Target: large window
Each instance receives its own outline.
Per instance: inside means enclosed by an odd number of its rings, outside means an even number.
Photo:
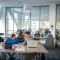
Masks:
[[[60,37],[60,5],[57,5],[57,9],[56,14],[57,12],[56,23],[56,33],[58,31],[59,32],[58,36]],[[57,40],[58,40],[58,39],[57,38]]]
[[[16,33],[17,30],[22,28],[22,14],[21,10],[22,12],[21,8],[6,8],[6,35],[13,33]]]
[[[60,6],[57,6],[57,16],[56,25],[56,29],[60,29]]]
[[[35,33],[38,29],[41,33],[42,32],[41,29],[44,31],[45,28],[49,28],[49,6],[43,6],[39,7],[33,7],[31,12],[26,12],[28,13],[23,12],[23,9],[21,8],[8,8],[7,6],[6,11],[6,35],[13,33],[17,33],[15,32],[19,29],[22,29],[31,31],[32,36],[34,33],[35,35]]]

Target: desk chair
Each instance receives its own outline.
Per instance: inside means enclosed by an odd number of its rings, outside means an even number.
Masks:
[[[19,43],[25,42],[24,41],[24,39],[22,38],[18,38]]]
[[[54,38],[47,38],[46,41],[46,46],[49,47],[54,47]]]

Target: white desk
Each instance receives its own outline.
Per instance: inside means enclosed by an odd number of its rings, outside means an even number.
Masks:
[[[27,48],[27,45],[23,46],[24,45],[18,45],[20,46],[18,47],[23,49],[19,51],[17,50],[5,50],[7,49],[3,50],[5,49],[1,50],[0,51],[0,52],[7,53],[5,52],[10,52],[23,53],[42,53],[40,54],[44,53],[45,55],[45,60],[47,60],[47,54],[48,52],[41,44],[40,47],[34,48]],[[4,55],[4,54],[3,53],[3,55]]]

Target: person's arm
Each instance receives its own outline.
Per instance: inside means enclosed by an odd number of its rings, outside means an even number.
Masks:
[[[13,41],[13,44],[18,44],[18,39],[16,37]]]
[[[19,43],[17,37],[16,40],[17,45]]]
[[[25,39],[23,43],[25,45],[27,45],[27,40]]]
[[[8,39],[8,38],[7,37],[4,41],[6,44]]]

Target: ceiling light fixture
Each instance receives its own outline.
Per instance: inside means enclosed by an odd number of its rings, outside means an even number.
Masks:
[[[24,3],[23,10],[25,12],[31,12],[32,8],[32,6],[30,4],[26,3],[25,5]]]

